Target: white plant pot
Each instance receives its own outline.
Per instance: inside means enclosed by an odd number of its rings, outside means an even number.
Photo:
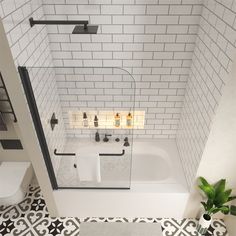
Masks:
[[[211,224],[212,220],[211,216],[210,216],[207,214],[203,214],[199,220],[199,221],[197,225],[197,232],[203,235],[204,234],[206,233]]]

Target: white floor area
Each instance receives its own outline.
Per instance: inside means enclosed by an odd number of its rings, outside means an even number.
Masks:
[[[102,222],[98,223],[90,222],[82,222],[80,226],[80,236],[112,236],[163,236],[162,232],[161,225],[160,223],[152,224],[134,223],[120,222],[112,222],[108,224]]]

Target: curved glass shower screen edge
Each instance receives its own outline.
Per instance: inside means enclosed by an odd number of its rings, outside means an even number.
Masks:
[[[29,67],[24,69],[28,72],[20,73],[23,82],[27,73],[28,77],[27,83],[30,83],[32,90],[31,94],[25,89],[26,96],[34,96],[37,110],[44,135],[38,136],[39,139],[44,139],[43,143],[48,151],[48,155],[43,153],[53,188],[71,188],[92,189],[96,188],[113,189],[129,189],[131,181],[132,151],[133,139],[133,129],[143,129],[143,124],[144,116],[141,111],[135,111],[135,82],[132,76],[125,70],[118,68],[72,67]],[[36,110],[30,110],[33,117]],[[34,128],[40,128],[37,123]]]

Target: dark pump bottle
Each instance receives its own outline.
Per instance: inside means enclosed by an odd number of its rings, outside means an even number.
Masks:
[[[95,140],[96,142],[100,142],[100,137],[98,131],[95,133]]]
[[[95,115],[94,122],[94,127],[98,127],[98,119],[97,115]]]
[[[83,115],[83,125],[84,127],[88,127],[88,120],[86,112],[84,112]]]

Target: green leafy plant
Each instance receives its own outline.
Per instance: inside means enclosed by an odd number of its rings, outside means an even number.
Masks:
[[[232,196],[231,193],[232,193],[232,189],[226,189],[226,180],[224,179],[219,180],[217,183],[213,184],[209,184],[205,178],[201,177],[199,177],[199,183],[198,187],[201,189],[204,194],[206,198],[206,202],[202,201],[201,203],[205,209],[205,213],[209,215],[210,216],[218,212],[220,212],[226,215],[229,214],[236,216],[236,206],[232,205],[229,204],[229,202],[235,199],[236,199],[236,196]]]

